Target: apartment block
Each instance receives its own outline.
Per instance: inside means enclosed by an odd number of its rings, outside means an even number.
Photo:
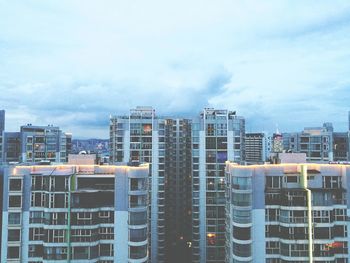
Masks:
[[[348,232],[350,211],[349,193],[350,183],[350,166],[342,165],[318,164],[297,164],[263,165],[241,166],[227,161],[226,169],[226,262],[265,262],[269,263],[292,262],[343,262],[348,262],[350,257],[348,246],[350,239]]]
[[[148,163],[136,166],[61,165],[13,166],[5,167],[3,184],[2,213],[3,218],[2,227],[1,262],[92,262],[110,263],[115,262],[131,262],[135,263],[148,262],[148,180],[149,168]]]
[[[42,160],[47,160],[53,162],[67,162],[66,135],[58,128],[51,125],[47,126],[34,126],[29,124],[20,127],[21,141],[21,162],[38,162]]]
[[[20,162],[21,152],[21,136],[20,132],[5,132],[3,142],[4,140],[4,149],[3,162],[6,163],[16,162]]]
[[[334,161],[350,161],[349,150],[349,133],[347,132],[334,132],[333,135],[333,149]]]
[[[191,256],[190,243],[192,239],[191,202],[192,179],[191,158],[192,154],[191,145],[191,133],[192,121],[188,119],[166,119],[165,128],[165,217],[165,246],[166,250],[165,254],[167,263],[176,263],[178,262],[187,263],[191,262]]]
[[[197,118],[193,120],[192,129],[192,233],[192,262],[208,262],[223,263],[225,259],[225,161],[230,160],[239,163],[244,162],[244,154],[245,122],[244,118],[237,116],[235,111],[222,110],[218,110],[210,108],[205,108]]]
[[[275,131],[277,132],[273,134],[272,139],[272,152],[275,153],[279,153],[283,152],[283,136],[279,131]]]
[[[247,164],[261,164],[267,161],[266,148],[267,144],[266,139],[267,141],[267,135],[264,133],[246,133],[245,136],[245,160]]]
[[[0,212],[1,210],[0,215],[0,260],[1,258],[1,246],[2,242],[1,238],[2,234],[2,214],[3,206],[3,202],[0,201]],[[0,195],[2,198],[3,194],[3,168],[4,168],[1,164],[0,167]]]
[[[301,153],[305,153],[307,157],[307,162],[328,162],[334,160],[333,145],[333,128],[330,123],[326,123],[321,127],[313,127],[305,128],[302,132],[292,133],[283,133],[283,137],[285,137],[284,144],[284,149],[291,152]]]
[[[149,213],[150,217],[150,257],[152,263],[164,262],[165,258],[165,156],[165,128],[166,120],[155,115],[155,110],[151,107],[136,107],[138,108],[130,110],[130,115],[116,116],[110,118],[110,159],[111,163],[126,162],[133,162],[150,163],[150,211]]]
[[[68,161],[68,155],[71,150],[71,143],[72,135],[63,132],[57,127],[51,125],[45,126],[35,126],[28,124],[20,127],[20,132],[5,132],[4,137],[4,162],[8,163],[13,162],[32,163],[36,163],[44,160],[47,161],[59,163],[64,163]]]
[[[0,166],[3,161],[4,163],[4,141],[5,123],[5,112],[4,110],[0,110]]]

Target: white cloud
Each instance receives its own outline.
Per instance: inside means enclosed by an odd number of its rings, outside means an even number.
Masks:
[[[138,105],[154,105],[158,112],[165,114],[197,112],[204,106],[228,107],[247,117],[247,127],[253,129],[274,129],[274,124],[279,122],[281,129],[299,130],[311,123],[317,125],[324,121],[333,121],[340,130],[345,128],[348,101],[331,95],[336,91],[345,93],[350,86],[350,3],[346,1],[188,1],[42,1],[13,1],[0,3],[0,105],[7,110],[7,127],[13,129],[27,122],[54,123],[77,135],[108,136],[108,114],[127,113],[129,108]],[[298,111],[298,119],[293,115]]]

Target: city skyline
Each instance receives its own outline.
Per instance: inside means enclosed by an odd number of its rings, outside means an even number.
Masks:
[[[31,123],[38,125],[54,124],[78,138],[108,138],[108,127],[109,115],[127,114],[129,109],[141,105],[149,105],[155,108],[158,115],[188,117],[196,116],[204,107],[236,110],[238,114],[245,117],[247,131],[274,131],[277,123],[280,131],[299,131],[308,126],[320,126],[325,122],[332,122],[336,131],[346,131],[350,97],[349,88],[350,78],[348,57],[350,53],[350,3],[343,1],[304,2],[274,1],[263,3],[256,1],[241,2],[224,1],[219,4],[210,1],[165,3],[156,0],[145,3],[114,2],[94,3],[62,1],[39,3],[32,1],[13,1],[0,4],[0,94],[0,108],[6,109],[6,131],[17,131],[19,126]]]
[[[5,116],[5,132],[15,132],[19,131],[21,126],[25,126],[32,125],[45,127],[46,126],[54,126],[65,127],[66,131],[74,136],[74,139],[83,140],[96,139],[107,140],[109,136],[108,133],[108,123],[113,115],[111,113],[107,119],[107,124],[101,126],[99,132],[96,133],[96,130],[90,128],[90,133],[86,133],[82,132],[81,130],[79,134],[72,133],[72,129],[68,128],[73,126],[61,125],[63,126],[57,125],[53,121],[48,120],[49,124],[40,123],[39,119],[37,123],[32,123],[29,121],[25,122],[22,124],[16,123],[12,123],[12,126],[8,127],[8,114],[6,110],[3,110],[6,112]],[[339,129],[335,126],[333,121],[317,123],[315,121],[305,122],[306,126],[300,127],[296,127],[285,130],[281,130],[281,128],[278,123],[266,129],[252,128],[248,122],[246,125],[246,129],[247,133],[251,133],[262,132],[268,134],[273,134],[277,132],[284,133],[299,132],[306,128],[321,128],[323,124],[328,123],[333,124],[334,130],[338,132],[344,132],[348,131],[348,125],[350,125],[349,121],[342,125],[343,129]],[[166,118],[180,118],[195,119],[196,117],[195,113],[200,113],[200,111],[189,114],[160,114],[156,111],[156,116]],[[124,115],[129,113],[133,109],[128,109],[128,110],[114,115]],[[154,108],[151,106],[137,106],[133,108],[142,107],[149,107]],[[210,107],[206,107],[202,109],[215,109]],[[350,111],[345,113],[350,117]],[[219,110],[228,110],[223,108]],[[104,134],[101,136],[96,134]],[[83,135],[80,134],[84,133]],[[88,135],[91,134],[91,136]]]

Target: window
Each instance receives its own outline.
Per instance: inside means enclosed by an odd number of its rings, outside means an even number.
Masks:
[[[147,247],[146,245],[144,246],[130,246],[130,258],[133,259],[141,259],[147,256]]]
[[[31,197],[31,206],[34,207],[40,207],[45,206],[45,203],[46,197],[44,193],[32,192]]]
[[[110,212],[108,211],[100,211],[99,213],[99,217],[102,218],[109,218],[110,216]]]
[[[100,244],[100,256],[113,256],[113,244]]]
[[[280,176],[266,176],[266,188],[275,188],[279,189],[281,186],[281,180]]]
[[[43,228],[30,228],[29,231],[29,240],[33,241],[34,240],[38,240],[42,241],[44,240],[45,232]]]
[[[22,204],[22,200],[21,196],[17,195],[13,195],[9,196],[9,205],[10,209],[11,207],[13,208],[17,207],[20,208]]]
[[[132,242],[138,242],[145,241],[147,238],[147,229],[145,228],[141,229],[130,229],[129,235],[131,243]]]
[[[298,177],[293,175],[293,176],[291,175],[287,175],[286,178],[286,182],[289,183],[297,183],[298,181]]]
[[[11,178],[10,181],[10,191],[21,191],[22,187],[22,180],[18,178],[14,179]]]
[[[18,259],[20,254],[20,250],[18,246],[10,246],[9,248],[8,246],[7,257],[9,259]]]
[[[211,136],[215,135],[215,133],[214,124],[207,124],[206,134],[207,136]]]
[[[233,177],[232,180],[232,188],[235,189],[246,190],[251,189],[251,178],[249,177]]]
[[[233,236],[235,239],[242,240],[250,240],[251,238],[251,231],[250,227],[241,227],[233,226],[233,231],[232,229]]]
[[[233,254],[240,257],[250,257],[251,255],[251,245],[249,244],[241,244],[233,243]]]
[[[20,229],[9,229],[8,232],[8,241],[20,241],[20,236],[21,234]]]
[[[61,229],[55,229],[57,230],[53,230],[53,242],[56,243],[60,243],[65,242],[65,230]]]
[[[73,259],[88,259],[89,253],[89,248],[87,247],[75,247],[73,248],[74,252],[73,255]]]
[[[142,225],[147,224],[147,212],[145,211],[141,212],[130,212],[129,223],[131,225]]]
[[[247,223],[251,222],[251,210],[245,210],[233,209],[232,211],[233,221],[239,223]]]
[[[8,217],[8,224],[11,225],[19,225],[21,220],[21,213],[19,213],[9,212]]]
[[[55,194],[54,197],[54,206],[52,207],[57,208],[65,208],[65,194]]]
[[[252,198],[251,199],[251,194],[247,193],[248,194],[242,193],[232,193],[232,204],[236,206],[250,206]]]
[[[92,213],[88,212],[79,212],[77,216],[77,219],[80,220],[88,220],[92,219]]]
[[[206,149],[216,149],[216,138],[214,137],[207,137],[206,140]]]

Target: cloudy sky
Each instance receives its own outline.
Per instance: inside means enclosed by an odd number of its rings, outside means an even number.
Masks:
[[[345,131],[347,126],[347,113],[350,109],[350,1],[281,1],[187,0],[165,1],[158,0],[96,1],[30,1],[13,0],[0,2],[0,107],[6,110],[6,125],[8,131],[16,131],[20,125],[30,123],[41,125],[54,124],[78,137],[95,137],[108,138],[108,122],[110,114],[124,114],[138,105],[152,105],[160,115],[195,115],[205,106],[233,109],[247,118],[247,131],[275,130],[277,123],[280,131],[299,131],[305,126],[318,126],[327,121],[333,122],[336,130]]]

